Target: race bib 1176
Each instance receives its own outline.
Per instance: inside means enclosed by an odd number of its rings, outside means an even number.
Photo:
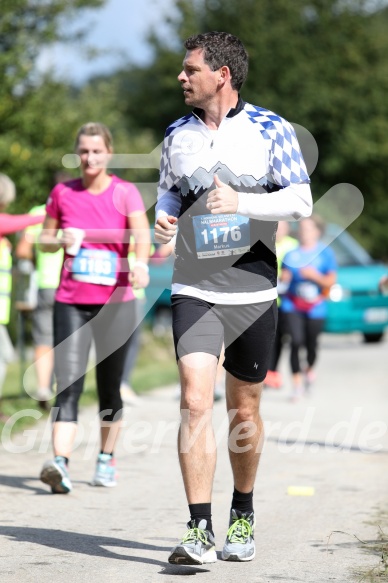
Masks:
[[[249,218],[234,214],[226,214],[214,215],[208,214],[193,217],[193,224],[195,239],[197,256],[199,259],[235,255],[242,255],[250,250],[250,227]]]

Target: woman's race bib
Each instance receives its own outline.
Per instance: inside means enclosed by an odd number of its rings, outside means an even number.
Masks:
[[[118,255],[116,252],[100,249],[80,249],[77,255],[72,262],[72,276],[74,280],[95,284],[113,286],[117,280],[117,271]]]
[[[250,228],[249,219],[236,214],[227,214],[213,215],[207,214],[193,217],[193,224],[195,239],[197,256],[199,259],[235,255],[242,255],[250,250]]]

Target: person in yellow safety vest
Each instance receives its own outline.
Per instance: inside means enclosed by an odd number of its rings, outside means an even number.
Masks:
[[[278,311],[278,324],[268,371],[264,383],[265,387],[278,389],[282,387],[283,382],[281,374],[277,369],[283,345],[285,330],[284,321],[281,310]],[[279,221],[276,236],[276,251],[278,267],[278,275],[279,275],[284,256],[298,245],[298,241],[294,238],[289,236],[289,223],[286,221]],[[278,276],[278,306],[281,302],[281,296],[285,291],[283,288]]]
[[[2,388],[6,373],[8,363],[14,359],[14,350],[6,327],[10,319],[12,279],[12,263],[11,246],[8,240],[4,235],[11,234],[23,229],[31,224],[37,224],[43,221],[45,215],[39,215],[32,217],[28,215],[16,215],[14,216],[4,213],[7,206],[15,199],[16,191],[13,181],[6,175],[0,173],[0,400],[2,393]],[[0,408],[0,420],[5,420],[6,416],[2,413]]]
[[[2,238],[0,242],[0,323],[3,325],[9,323],[12,282],[12,277],[11,273],[12,267],[12,259],[10,245],[6,238]]]
[[[54,253],[47,253],[42,251],[37,244],[42,229],[42,225],[35,225],[27,228],[21,237],[16,248],[16,258],[21,259],[27,259],[34,262],[37,274],[38,299],[36,308],[32,311],[32,335],[34,347],[34,361],[37,380],[37,386],[36,397],[42,410],[49,407],[48,400],[53,397],[52,386],[54,362],[53,339],[53,316],[55,292],[59,284],[61,268],[63,261],[63,248]],[[45,214],[45,204],[31,208],[29,214],[33,216]]]
[[[6,326],[9,322],[10,317],[12,278],[11,272],[12,268],[12,260],[10,244],[4,237],[0,241],[0,400],[1,398],[2,388],[6,374],[7,364],[14,359],[14,351]],[[6,420],[0,408],[0,420]]]

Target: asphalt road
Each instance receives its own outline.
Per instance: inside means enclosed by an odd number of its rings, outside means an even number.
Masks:
[[[379,567],[379,555],[366,550],[377,541],[380,527],[388,534],[388,399],[388,340],[376,345],[364,345],[359,336],[324,336],[321,342],[317,382],[311,396],[297,405],[289,401],[290,388],[287,381],[282,391],[268,390],[264,393],[262,409],[266,430],[266,439],[254,496],[257,519],[256,538],[257,553],[254,562],[240,564],[220,561],[204,567],[173,566],[166,563],[169,550],[183,534],[188,517],[175,446],[179,414],[174,388],[165,388],[143,397],[136,408],[127,408],[119,446],[116,452],[120,476],[118,486],[112,489],[92,488],[88,483],[93,473],[98,444],[95,408],[82,411],[79,427],[79,440],[69,467],[75,490],[69,495],[51,495],[38,478],[41,466],[51,456],[49,423],[41,423],[23,434],[3,431],[0,461],[0,582],[53,582],[144,582],[177,583],[194,574],[204,583],[210,581],[263,583],[280,581],[321,583],[361,581],[361,573]],[[219,449],[213,499],[213,520],[219,551],[226,535],[232,483],[226,448],[224,401],[215,403],[214,423]],[[288,375],[287,354],[283,354],[282,367],[284,374]]]

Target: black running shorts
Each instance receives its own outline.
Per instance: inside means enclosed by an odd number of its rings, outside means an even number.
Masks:
[[[173,333],[176,357],[178,361],[184,355],[196,352],[203,352],[212,354],[219,358],[223,341],[225,345],[225,359],[223,365],[226,370],[239,380],[250,382],[262,382],[266,376],[277,324],[277,300],[253,304],[235,305],[213,304],[194,297],[176,294],[171,297],[172,307]]]

